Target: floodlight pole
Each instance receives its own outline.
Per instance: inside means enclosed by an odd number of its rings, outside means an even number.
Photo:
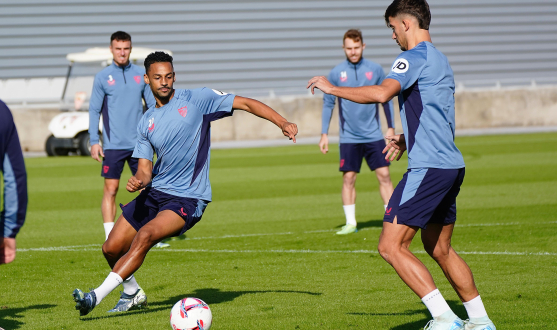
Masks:
[[[65,96],[65,94],[66,92],[69,79],[73,65],[73,60],[69,65],[66,77],[66,79],[62,95],[61,100],[63,103]]]

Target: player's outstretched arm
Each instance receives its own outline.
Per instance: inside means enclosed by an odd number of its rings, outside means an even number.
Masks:
[[[396,156],[397,162],[401,158],[403,154],[406,149],[406,146],[404,134],[400,134],[398,135],[388,135],[384,137],[388,140],[388,143],[384,149],[383,149],[382,153],[387,153],[385,157],[386,161],[394,161]]]
[[[140,158],[138,162],[138,168],[136,174],[129,179],[126,188],[130,192],[135,192],[144,188],[151,182],[152,176],[152,170],[153,164],[151,160],[145,159]]]
[[[385,103],[389,101],[401,91],[401,85],[396,79],[386,79],[379,85],[356,87],[340,87],[332,85],[324,76],[316,76],[309,80],[307,87],[311,89],[312,95],[316,87],[325,93],[358,103],[366,104],[371,103]]]
[[[271,108],[268,106],[256,100],[239,96],[235,96],[233,103],[233,109],[237,109],[246,111],[251,113],[259,117],[269,120],[280,128],[285,136],[289,137],[295,144],[296,140],[295,136],[298,134],[298,129],[296,124],[289,122],[283,117]]]

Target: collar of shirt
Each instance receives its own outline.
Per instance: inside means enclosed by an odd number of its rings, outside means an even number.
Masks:
[[[114,59],[111,64],[114,68],[127,70],[132,67],[131,66],[132,64],[130,60],[127,65],[123,67],[118,65],[114,62]]]

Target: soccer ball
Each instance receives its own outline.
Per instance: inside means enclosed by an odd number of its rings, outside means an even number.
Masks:
[[[201,299],[188,297],[177,302],[173,307],[170,314],[170,323],[173,330],[209,330],[212,323],[212,314],[208,305],[203,301]]]

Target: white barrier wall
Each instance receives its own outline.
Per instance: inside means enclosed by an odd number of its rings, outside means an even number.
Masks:
[[[538,126],[557,126],[557,86],[545,87],[510,89],[478,90],[464,90],[456,93],[456,117],[457,129]],[[297,124],[299,128],[299,137],[312,137],[319,136],[321,132],[321,118],[322,96],[305,96],[259,99],[283,115],[287,119]],[[281,132],[272,124],[242,111],[238,111],[232,116],[212,123],[212,141],[228,141],[278,139],[282,138]],[[12,110],[24,151],[44,151],[44,144],[50,133],[47,128],[48,124],[52,118],[60,112],[58,109],[36,109],[14,108]],[[338,115],[335,110],[330,127],[330,135],[338,135]],[[395,123],[397,133],[402,131],[400,122],[399,111],[395,111]],[[384,114],[380,110],[383,123],[385,123]],[[395,109],[399,108],[395,98]]]

